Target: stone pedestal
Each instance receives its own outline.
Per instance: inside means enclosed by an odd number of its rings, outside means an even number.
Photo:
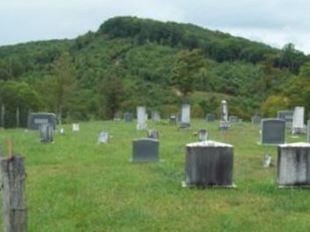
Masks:
[[[277,164],[278,162],[277,179],[278,184],[280,187],[291,186],[305,186],[310,187],[310,143],[292,143],[290,144],[283,144],[278,146],[278,159]]]
[[[213,141],[206,141],[195,143],[187,144],[186,149],[185,172],[185,186],[208,187],[233,187],[233,146],[229,144],[226,144]]]

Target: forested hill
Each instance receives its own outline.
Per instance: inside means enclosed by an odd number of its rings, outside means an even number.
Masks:
[[[274,116],[276,110],[290,108],[299,103],[309,108],[310,77],[309,58],[289,44],[282,49],[277,49],[267,45],[217,31],[213,31],[190,24],[183,24],[130,17],[117,17],[108,20],[101,25],[97,32],[90,32],[72,40],[56,40],[36,42],[0,47],[0,103],[6,105],[7,117],[6,126],[14,126],[14,115],[16,107],[20,108],[23,123],[28,110],[52,111],[59,114],[68,121],[96,118],[111,118],[116,112],[133,111],[137,105],[143,104],[166,115],[177,111],[181,101],[188,101],[193,105],[193,116],[202,116],[207,112],[217,112],[220,100],[224,98],[228,100],[231,113],[247,118],[256,113]]]

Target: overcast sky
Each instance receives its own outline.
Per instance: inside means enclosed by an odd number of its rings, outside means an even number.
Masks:
[[[245,37],[254,40],[264,42],[276,47],[281,47],[285,44],[291,42],[295,44],[297,48],[308,54],[310,53],[310,0],[304,0],[195,0],[81,0],[0,0],[0,45],[14,44],[22,42],[51,39],[73,38],[90,30],[94,31],[109,17],[129,15],[166,21],[193,23],[207,28],[214,29]]]

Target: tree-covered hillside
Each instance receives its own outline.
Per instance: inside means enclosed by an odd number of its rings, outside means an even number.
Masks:
[[[273,116],[277,109],[290,108],[297,104],[310,108],[310,71],[309,58],[289,44],[282,49],[276,49],[264,44],[233,36],[217,31],[213,31],[189,24],[182,24],[129,17],[117,17],[104,22],[96,32],[90,32],[72,40],[57,40],[36,42],[0,47],[0,103],[5,105],[9,115],[13,115],[17,107],[22,107],[21,114],[24,119],[29,111],[51,111],[57,113],[64,121],[85,120],[95,118],[112,118],[115,112],[134,111],[136,106],[142,104],[159,111],[165,115],[177,111],[181,101],[189,101],[193,106],[193,116],[201,117],[207,112],[217,112],[220,100],[224,97],[228,100],[231,113],[247,118],[256,113]],[[14,126],[14,120],[8,119],[7,126]]]

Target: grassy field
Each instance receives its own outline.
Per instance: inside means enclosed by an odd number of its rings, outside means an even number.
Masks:
[[[160,155],[164,162],[152,164],[130,164],[132,140],[144,136],[146,132],[136,131],[134,123],[127,124],[123,122],[98,122],[82,123],[80,133],[72,134],[69,125],[65,127],[67,134],[63,137],[56,133],[54,144],[40,144],[37,132],[26,132],[21,129],[0,131],[0,142],[9,137],[13,139],[15,153],[26,156],[28,214],[29,230],[43,232],[48,231],[65,232],[94,231],[207,231],[310,231],[310,191],[305,189],[278,189],[276,185],[276,167],[266,169],[262,168],[261,162],[266,149],[258,145],[259,127],[246,123],[235,125],[224,135],[217,130],[218,122],[210,123],[200,120],[194,120],[192,131],[178,131],[176,127],[171,125],[150,123],[150,127],[160,130]],[[234,144],[234,179],[237,189],[210,189],[206,190],[182,188],[181,183],[184,179],[185,144],[197,140],[192,132],[200,128],[207,128],[211,139]],[[97,135],[102,130],[108,131],[112,136],[109,144],[97,144]],[[293,138],[287,134],[288,141],[305,141],[305,137]],[[272,153],[275,162],[276,148],[270,146],[267,150]]]

